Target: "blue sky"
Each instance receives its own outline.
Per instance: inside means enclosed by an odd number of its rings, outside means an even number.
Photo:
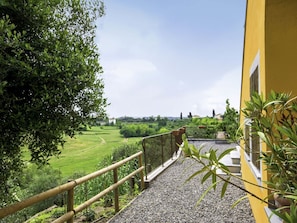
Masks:
[[[98,21],[96,41],[98,45],[100,54],[100,61],[104,69],[103,78],[105,85],[105,96],[110,104],[107,109],[107,113],[111,117],[131,116],[135,117],[152,116],[179,116],[181,112],[186,116],[191,111],[192,115],[211,116],[214,108],[217,114],[225,112],[226,99],[229,99],[231,106],[238,110],[241,81],[241,72],[244,34],[245,0],[188,0],[182,1],[170,0],[105,0],[106,15]]]

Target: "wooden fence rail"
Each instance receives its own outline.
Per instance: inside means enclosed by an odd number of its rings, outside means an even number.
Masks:
[[[114,190],[115,202],[115,211],[118,212],[119,210],[119,198],[118,187],[126,181],[134,176],[139,173],[141,182],[141,189],[145,188],[144,187],[144,173],[143,175],[144,166],[142,166],[142,153],[141,151],[129,157],[111,165],[102,169],[87,175],[54,188],[39,194],[17,203],[4,207],[0,209],[0,219],[5,217],[39,202],[67,191],[67,212],[59,218],[54,221],[55,223],[59,223],[67,221],[67,223],[73,223],[73,218],[76,213],[80,212],[88,207],[93,203],[108,193]],[[105,173],[113,170],[114,178],[114,183],[107,188],[88,200],[78,206],[74,208],[74,188],[79,185],[85,182],[100,176]],[[139,168],[123,178],[118,181],[117,169],[129,161],[138,158]]]

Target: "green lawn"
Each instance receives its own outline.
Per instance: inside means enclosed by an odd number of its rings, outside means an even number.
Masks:
[[[97,164],[106,156],[112,153],[113,149],[118,147],[124,143],[134,143],[142,139],[140,138],[131,138],[127,139],[120,135],[118,127],[108,126],[104,126],[102,127],[92,127],[90,130],[82,132],[82,134],[78,134],[73,138],[67,137],[64,147],[60,156],[51,158],[50,163],[53,168],[58,169],[62,172],[62,176],[65,177],[69,176],[76,172],[90,173],[96,170]]]

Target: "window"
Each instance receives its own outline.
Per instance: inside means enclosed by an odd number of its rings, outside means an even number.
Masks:
[[[245,151],[249,156],[250,154],[250,125],[246,124],[245,127],[244,133],[245,147]]]
[[[251,73],[250,80],[250,95],[251,97],[254,92],[260,93],[259,92],[259,76],[258,65],[252,74]]]
[[[251,161],[251,162],[253,169],[258,170],[255,172],[260,172],[260,166],[261,166],[259,158],[260,158],[260,150],[261,152],[260,144],[260,140],[259,136],[255,133],[251,120],[246,120],[245,129],[244,127],[245,147],[245,151],[248,157],[249,161]],[[257,55],[252,66],[250,70],[250,80],[249,78],[250,86],[250,98],[254,92],[258,93],[260,92],[259,85],[259,54],[257,54]]]
[[[260,170],[260,159],[259,161],[260,155],[260,137],[256,134],[251,134],[251,150],[250,152],[251,156],[251,160],[254,166],[259,170]],[[253,124],[251,124],[251,129],[253,129]],[[253,133],[253,130],[252,131]]]
[[[259,162],[260,154],[260,139],[258,135],[254,132],[253,127],[253,123],[251,123],[250,142],[250,152],[251,160],[254,166],[259,170],[260,170],[260,160]],[[257,65],[250,77],[250,95],[251,97],[254,92],[259,93],[259,69]]]
[[[255,132],[253,129],[253,123],[248,120],[246,121],[248,121],[245,125],[244,134],[245,146],[244,148],[247,155],[249,157],[248,160],[252,162],[253,166],[257,168],[258,171],[260,171],[260,159],[259,161],[260,155],[260,150],[261,152],[260,143],[260,138]]]

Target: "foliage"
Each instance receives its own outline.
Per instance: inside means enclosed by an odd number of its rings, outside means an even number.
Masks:
[[[103,82],[99,75],[103,71],[98,61],[99,55],[94,41],[95,31],[95,22],[97,18],[102,16],[104,12],[103,5],[100,0],[89,1],[85,0],[51,0],[47,1],[31,0],[1,0],[0,5],[0,65],[1,69],[0,86],[0,150],[1,154],[0,161],[0,176],[1,180],[0,191],[0,206],[9,198],[5,195],[9,194],[10,189],[7,184],[9,178],[21,171],[22,163],[20,146],[27,145],[31,153],[33,162],[43,164],[48,162],[49,157],[60,153],[58,145],[63,145],[65,135],[73,136],[76,130],[81,124],[85,124],[91,115],[103,116],[105,112],[106,100],[103,96]]]
[[[251,122],[252,130],[255,134],[258,134],[262,141],[268,146],[268,152],[262,152],[262,160],[267,166],[267,170],[272,174],[268,184],[275,189],[281,194],[294,196],[294,199],[297,200],[297,195],[296,191],[297,187],[297,179],[296,175],[297,165],[297,137],[296,133],[297,115],[297,97],[292,98],[289,94],[271,92],[267,100],[263,100],[263,96],[256,94],[253,95],[251,100],[246,103],[246,107],[243,111],[246,117],[250,118]]]
[[[15,200],[13,201],[19,201],[35,195],[57,186],[61,184],[61,174],[58,170],[54,170],[52,167],[48,166],[37,167],[36,165],[32,164],[28,164],[24,169],[22,176],[19,180],[18,184],[19,186],[18,188],[14,188],[15,190],[14,196]],[[30,207],[22,210],[13,215],[10,216],[3,219],[3,222],[23,222],[29,218],[29,217],[34,215],[54,205],[59,205],[60,207],[64,203],[62,194],[57,196],[49,198]]]
[[[191,137],[198,138],[210,139],[214,139],[218,130],[218,126],[219,126],[221,121],[217,119],[208,117],[203,117],[205,118],[193,118],[191,123],[187,126],[187,135]]]
[[[110,171],[101,176],[79,186],[75,188],[75,203],[79,204],[96,195],[98,191],[102,191],[108,187],[113,184],[113,173]],[[130,156],[141,150],[140,144],[134,143],[136,144],[124,144],[116,148],[111,155],[106,156],[98,165],[98,169],[101,169]],[[120,179],[126,176],[138,168],[138,160],[132,160],[118,169],[118,178]],[[130,186],[128,181],[119,187],[119,192],[121,196],[129,192],[130,192]],[[105,206],[110,206],[112,202],[113,198],[113,194],[111,193],[104,197]],[[82,173],[79,175],[75,175],[71,178],[75,179],[83,175],[85,175]],[[140,179],[136,178],[136,182]]]
[[[279,216],[285,222],[293,223],[297,221],[296,207],[297,197],[297,180],[296,176],[297,164],[297,138],[296,134],[297,130],[296,126],[297,120],[297,97],[292,97],[288,94],[271,92],[266,101],[261,95],[253,94],[251,100],[246,103],[246,107],[243,111],[244,116],[250,120],[252,129],[251,134],[257,134],[269,149],[265,152],[262,151],[261,158],[270,175],[267,183],[268,187],[260,186],[262,185],[252,183],[232,174],[226,166],[219,161],[232,150],[227,150],[218,155],[215,149],[210,149],[207,153],[203,153],[201,148],[195,148],[194,145],[189,145],[185,136],[184,138],[183,150],[185,154],[204,166],[202,168],[189,177],[188,181],[199,174],[204,174],[201,183],[204,183],[206,179],[211,178],[212,183],[199,200],[201,201],[211,189],[216,189],[217,185],[221,183],[223,184],[221,191],[221,197],[224,196],[227,186],[232,185],[246,192],[249,196],[253,196],[262,202],[275,206],[275,204],[270,202],[267,198],[258,197],[253,191],[248,191],[240,186],[232,183],[231,179],[235,177],[247,183],[265,190],[272,191],[292,201],[288,212],[283,210],[285,207],[274,210],[273,213]],[[223,177],[215,172],[219,169],[227,175]],[[243,198],[238,200],[239,203]]]
[[[207,126],[188,126],[187,129],[187,136],[195,138],[206,139],[214,139],[216,136],[217,130],[217,126],[209,125]]]
[[[162,134],[170,132],[170,130],[164,127],[163,127],[159,129],[158,134]]]
[[[151,135],[168,132],[190,124],[192,119],[188,118],[181,119],[172,117],[161,117],[159,116],[155,117],[151,116],[151,117],[136,118],[130,117],[125,117],[117,118],[117,125],[120,129],[125,128],[129,128],[130,125],[132,125],[130,129],[126,132],[125,133],[126,136],[131,137],[128,135],[136,135],[140,133],[144,134],[143,133],[144,131],[139,130],[136,134],[136,129],[141,127],[144,124],[145,129],[149,128],[150,129],[147,133],[150,135]],[[138,136],[142,137],[144,136],[140,135]],[[127,130],[122,130],[125,131]],[[123,135],[125,138],[124,134]],[[145,135],[148,136],[147,134]]]
[[[202,118],[193,118],[191,124],[191,125],[202,126],[214,125],[218,125],[220,122],[219,120],[214,118],[208,117],[204,117]]]
[[[84,216],[86,217],[86,221],[89,222],[91,222],[95,220],[96,214],[94,210],[90,209],[88,209],[88,210],[84,212]]]
[[[48,165],[38,168],[37,169],[36,165],[31,165],[25,172],[25,178],[27,178],[24,182],[24,186],[28,186],[26,188],[27,192],[27,196],[32,196],[40,193],[55,187],[59,185],[61,182],[61,174],[59,170],[54,169]],[[64,201],[62,196],[55,196],[37,204],[31,207],[31,211],[30,215],[33,215],[55,204],[58,205],[62,205]],[[26,182],[30,182],[29,186]]]
[[[233,148],[227,149],[219,155],[218,152],[215,148],[211,148],[206,152],[203,150],[205,146],[201,145],[198,149],[193,144],[189,144],[185,134],[183,137],[183,142],[182,149],[185,155],[185,157],[189,157],[193,159],[203,166],[197,171],[188,178],[187,181],[191,180],[191,179],[200,174],[204,174],[201,181],[202,185],[207,179],[212,178],[212,184],[208,188],[202,195],[198,201],[198,205],[211,189],[216,189],[219,184],[223,184],[221,191],[221,198],[224,197],[225,191],[226,193],[227,186],[232,185],[244,191],[266,203],[268,202],[263,199],[258,197],[239,185],[232,183],[231,178],[237,178],[245,182],[246,181],[230,172],[228,168],[225,164],[221,162],[225,156],[235,149]],[[217,174],[218,169],[227,175],[223,177],[222,175]],[[255,186],[260,186],[258,185],[252,184]],[[267,188],[261,187],[265,189]]]
[[[159,115],[156,120],[158,124],[158,127],[159,129],[166,126],[167,124],[168,119],[166,118],[161,118]]]
[[[125,144],[124,144],[120,146],[113,150],[112,155],[112,162],[116,162],[126,158],[132,155],[137,152],[141,151],[142,150],[139,143],[134,143],[136,144],[129,144],[131,145]]]
[[[122,124],[120,131],[120,135],[121,133],[125,138],[134,137],[143,137],[151,135],[156,134],[156,128],[152,127],[151,127],[147,124]]]
[[[239,126],[239,114],[234,108],[230,107],[229,99],[227,99],[226,102],[226,109],[223,116],[223,120],[219,128],[227,133],[228,138],[234,141],[238,138],[238,134],[240,134],[239,130],[238,132]]]

